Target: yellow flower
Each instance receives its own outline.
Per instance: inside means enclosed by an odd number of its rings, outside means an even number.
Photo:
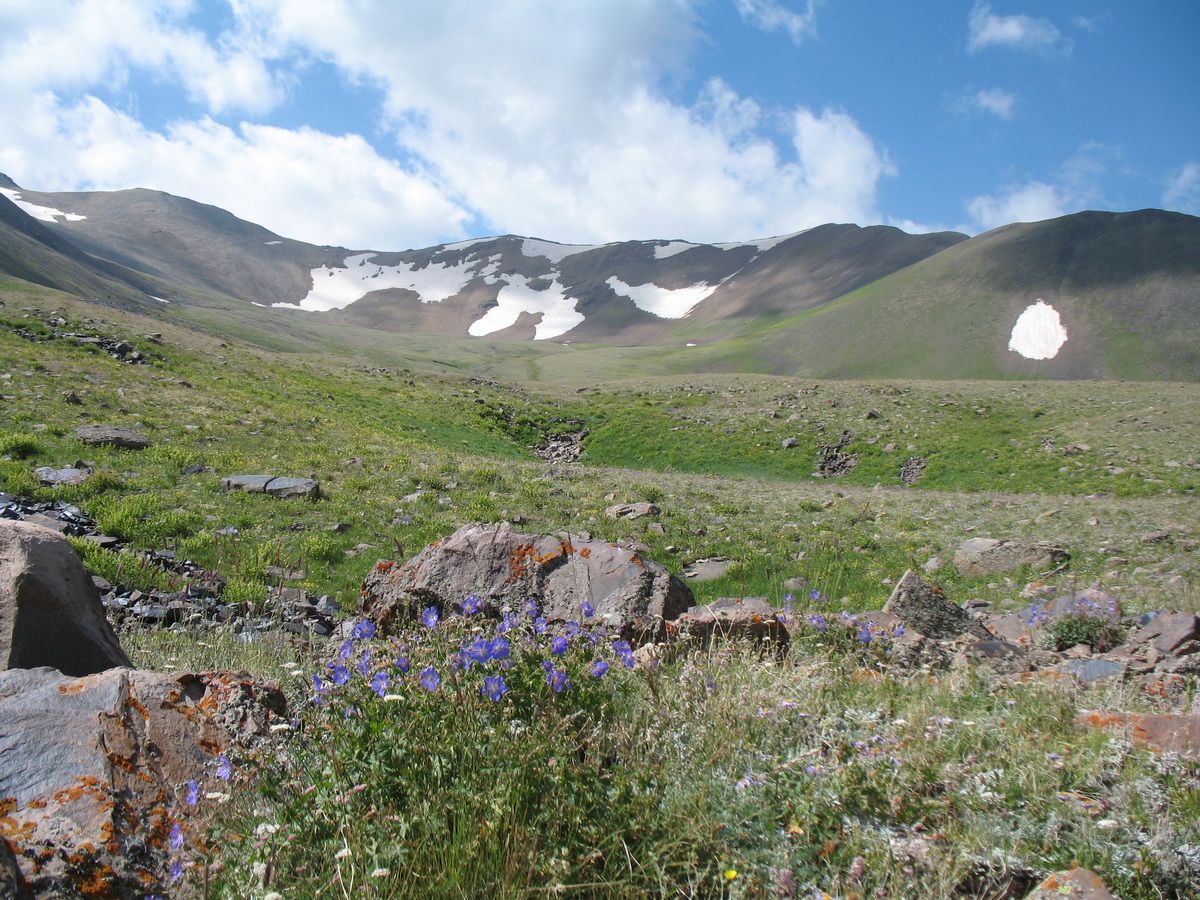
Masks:
[[[735,869],[726,869],[723,874],[724,878],[731,881],[737,877],[738,873]]]

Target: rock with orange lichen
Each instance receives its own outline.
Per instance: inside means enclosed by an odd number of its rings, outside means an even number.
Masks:
[[[1200,715],[1162,715],[1101,710],[1082,712],[1076,719],[1077,725],[1125,730],[1133,742],[1146,747],[1153,751],[1173,753],[1185,758],[1200,760]]]
[[[242,673],[161,674],[121,668],[77,678],[43,667],[0,671],[0,837],[10,846],[23,877],[37,896],[79,896],[101,898],[141,898],[164,878],[168,862],[167,837],[183,806],[182,786],[192,779],[202,783],[212,776],[216,755],[268,733],[273,719],[287,712],[279,687],[258,681]]]
[[[528,534],[515,531],[509,523],[496,525],[472,524],[431,545],[406,564],[380,560],[363,583],[360,599],[362,610],[385,634],[416,618],[424,607],[434,606],[443,612],[453,611],[470,594],[484,600],[493,613],[507,607],[519,612],[530,599],[547,620],[584,621],[583,604],[589,603],[595,620],[617,629],[630,638],[656,638],[664,634],[664,623],[675,619],[695,603],[689,587],[659,564],[617,544],[563,534]]]
[[[1064,872],[1059,872],[1051,875],[1029,894],[1026,900],[1119,900],[1107,888],[1098,875],[1088,869],[1077,867]]]

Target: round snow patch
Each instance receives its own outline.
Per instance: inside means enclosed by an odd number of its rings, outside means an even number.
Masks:
[[[1039,298],[1036,303],[1027,307],[1017,320],[1013,328],[1008,346],[1009,350],[1014,351],[1029,359],[1049,359],[1055,357],[1061,347],[1068,340],[1068,335],[1057,310]]]

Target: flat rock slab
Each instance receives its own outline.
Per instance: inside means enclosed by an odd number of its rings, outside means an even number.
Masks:
[[[723,557],[716,557],[697,560],[685,567],[682,573],[684,577],[700,582],[714,580],[727,574],[732,564],[730,559]]]
[[[50,666],[69,675],[81,676],[131,664],[107,620],[97,588],[67,538],[53,530],[27,522],[0,519],[0,669],[19,669]]]
[[[660,511],[654,504],[647,502],[637,502],[633,503],[613,505],[605,509],[605,515],[610,518],[617,519],[635,519],[650,515],[658,515]]]
[[[36,896],[140,898],[167,881],[168,837],[172,824],[184,818],[181,787],[191,780],[210,782],[217,754],[250,737],[267,735],[274,717],[286,715],[286,704],[277,686],[255,681],[243,673],[209,673],[172,675],[119,668],[76,679],[46,667],[0,672],[0,832],[10,845],[23,876]]]
[[[484,599],[493,614],[506,606],[520,612],[527,600],[532,600],[548,621],[583,621],[582,604],[588,602],[599,620],[631,637],[659,636],[664,632],[664,623],[676,619],[695,603],[690,589],[662,565],[615,544],[563,535],[531,534],[514,531],[509,522],[496,525],[472,524],[429,546],[409,562],[380,561],[364,581],[360,597],[361,610],[386,634],[417,618],[423,608],[431,605],[443,612],[454,610],[469,594]]]
[[[1052,874],[1027,896],[1025,900],[1119,900],[1107,888],[1098,875],[1087,869],[1077,867],[1070,870]]]
[[[1027,566],[1048,570],[1068,562],[1070,557],[1066,550],[1051,543],[1025,540],[1006,540],[983,537],[976,537],[963,542],[955,553],[954,564],[960,576],[967,577],[995,574]]]
[[[1159,715],[1098,710],[1082,713],[1075,719],[1078,725],[1107,728],[1122,728],[1127,730],[1131,740],[1156,752],[1171,752],[1190,759],[1200,759],[1200,716],[1182,715]]]
[[[81,484],[93,475],[93,471],[89,468],[70,466],[59,468],[46,466],[35,468],[34,473],[43,484],[51,486],[68,486]]]
[[[319,483],[315,479],[261,475],[238,475],[222,478],[220,484],[223,491],[238,491],[256,493],[264,493],[283,498],[303,497],[316,498],[320,493]]]
[[[1175,655],[1181,650],[1190,649],[1189,645],[1200,640],[1200,618],[1193,613],[1162,612],[1128,636],[1127,644],[1139,646],[1149,643],[1162,654]]]
[[[1102,658],[1092,658],[1094,659],[1069,660],[1060,664],[1057,668],[1074,676],[1080,683],[1087,684],[1111,678],[1123,678],[1127,671],[1127,666],[1114,660]]]
[[[970,635],[981,640],[991,640],[993,636],[983,624],[947,598],[941,590],[928,583],[915,570],[907,570],[895,587],[883,610],[896,616],[906,626],[933,640],[951,640],[964,635]]]
[[[149,448],[153,443],[149,438],[137,431],[123,427],[100,424],[79,426],[75,431],[75,436],[86,443],[92,445],[108,445],[131,450],[141,450]]]

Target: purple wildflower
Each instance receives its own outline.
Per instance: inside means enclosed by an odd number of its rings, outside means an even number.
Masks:
[[[216,773],[217,777],[226,782],[230,779],[232,772],[231,762],[226,755],[222,754],[218,756],[218,768]]]
[[[563,655],[567,650],[569,646],[569,642],[565,636],[558,636],[553,639],[550,645],[550,651],[552,655],[559,656]]]
[[[344,685],[348,683],[349,679],[349,673],[345,666],[332,664],[329,664],[331,669],[331,679],[335,684]]]
[[[535,619],[533,625],[535,633],[540,635],[546,633],[547,629],[547,620],[543,617],[540,616]]]
[[[865,644],[869,644],[873,637],[869,624],[864,624],[857,635],[857,640]]]
[[[420,683],[422,687],[431,692],[437,689],[441,679],[433,666],[428,666],[420,671]]]
[[[824,602],[828,602],[827,598],[824,597],[819,590],[814,589],[809,592],[810,599],[817,601]]]
[[[170,864],[169,873],[170,881],[173,882],[177,881],[183,876],[183,868],[182,864],[179,860],[175,860]]]
[[[583,601],[581,604],[581,613],[583,618],[590,618],[594,616],[595,612],[593,605],[587,601]]]
[[[371,689],[381,697],[383,697],[390,682],[389,676],[384,672],[378,672],[373,677],[370,684]]]
[[[555,693],[559,693],[565,689],[570,688],[570,683],[568,679],[567,674],[564,670],[560,670],[552,666],[546,673],[547,684]]]
[[[536,601],[532,599],[527,599],[524,605],[524,613],[531,618],[536,617],[538,612],[538,605]]]
[[[339,650],[338,658],[341,660],[345,660],[349,658],[353,651],[354,647],[354,640],[349,639],[344,641]]]
[[[824,616],[819,614],[808,617],[809,624],[816,628],[820,632],[826,631],[827,627],[827,622]]]
[[[364,650],[356,666],[362,677],[366,678],[370,672],[370,650]]]
[[[508,689],[502,677],[498,675],[486,677],[480,692],[493,701],[499,701],[502,695],[507,693]]]
[[[593,676],[600,678],[604,676],[609,670],[609,665],[605,660],[598,659],[593,662],[592,669]]]
[[[569,621],[565,624],[564,629],[565,633],[568,638],[572,638],[578,635],[581,629],[579,623],[573,621]]]
[[[184,831],[181,824],[175,823],[170,831],[169,840],[172,849],[179,850],[183,847],[184,841]]]
[[[466,597],[460,605],[464,615],[472,615],[483,611],[486,604],[485,600],[473,594]]]
[[[199,795],[199,787],[195,780],[190,780],[188,783],[188,792],[186,798],[186,802],[189,806],[193,806],[198,803]]]
[[[351,633],[351,639],[356,640],[370,639],[375,636],[376,628],[374,624],[368,620],[362,620],[355,625]]]
[[[403,656],[399,656],[395,662],[396,667],[403,673],[407,673],[410,671],[411,665],[408,659]]]
[[[435,606],[430,606],[424,609],[420,618],[423,625],[428,628],[433,628],[439,623],[439,613]]]
[[[510,643],[505,637],[497,637],[489,644],[488,651],[490,659],[494,661],[500,661],[508,659],[510,655]]]

